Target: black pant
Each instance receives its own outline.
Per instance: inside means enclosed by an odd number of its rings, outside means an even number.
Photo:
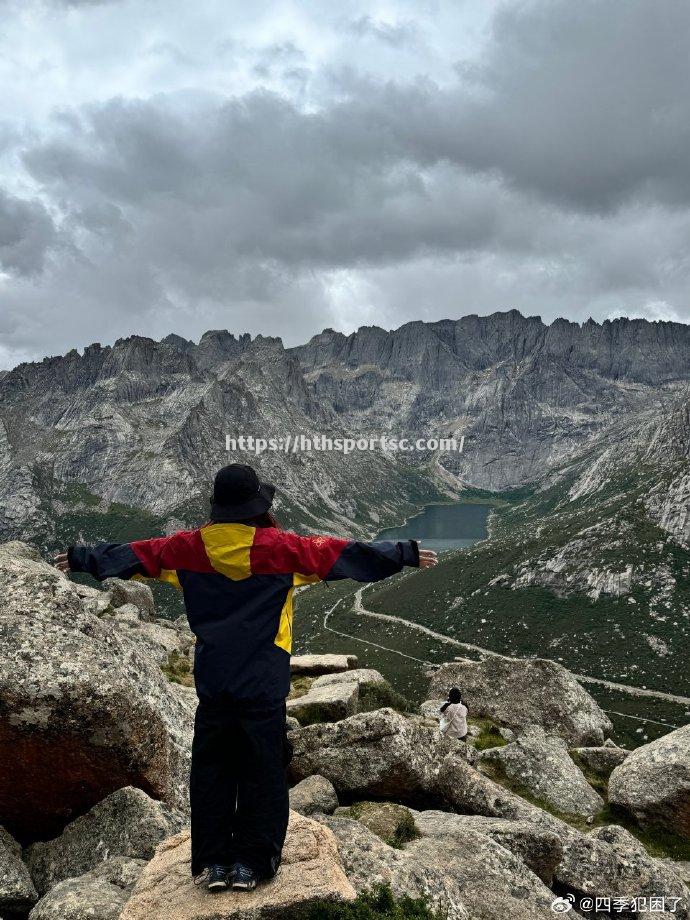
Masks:
[[[196,712],[190,784],[192,849],[192,874],[197,875],[213,864],[228,866],[237,861],[246,864],[261,877],[271,878],[277,870],[288,825],[289,805],[286,767],[291,755],[291,745],[287,742],[284,705],[268,709],[229,705],[218,706],[200,703]]]

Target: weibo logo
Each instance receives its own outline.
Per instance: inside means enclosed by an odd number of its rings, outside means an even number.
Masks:
[[[551,910],[555,913],[564,913],[569,912],[572,908],[575,900],[574,895],[570,894],[566,897],[558,897],[551,903]]]

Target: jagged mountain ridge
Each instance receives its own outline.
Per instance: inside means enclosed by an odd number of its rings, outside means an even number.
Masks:
[[[559,465],[622,417],[631,419],[674,396],[690,378],[690,326],[627,319],[579,325],[560,319],[550,325],[512,311],[431,323],[413,322],[391,332],[367,326],[348,336],[327,329],[304,346],[285,350],[280,339],[209,330],[197,344],[173,334],[159,342],[138,336],[33,363],[22,364],[0,377],[0,532],[7,537],[55,533],[55,521],[77,509],[106,515],[113,503],[145,511],[153,529],[197,519],[205,510],[207,482],[215,467],[231,458],[224,450],[225,434],[281,435],[294,433],[358,436],[388,434],[408,437],[465,436],[465,453],[434,457],[394,457],[375,454],[265,454],[258,462],[265,474],[281,483],[284,512],[293,523],[373,533],[382,522],[405,516],[417,501],[436,497],[461,483],[492,490],[524,485]]]
[[[389,332],[377,326],[362,327],[348,336],[328,328],[312,338],[308,344],[292,349],[307,370],[338,363],[354,366],[371,364],[404,372],[413,351],[421,354],[420,339],[427,354],[430,342],[436,342],[437,354],[443,349],[462,369],[478,371],[507,360],[517,363],[538,353],[544,357],[566,361],[607,378],[655,385],[672,381],[687,375],[689,365],[687,351],[690,341],[690,326],[680,323],[621,318],[598,323],[591,319],[582,324],[561,318],[547,325],[538,317],[524,317],[517,309],[485,316],[467,315],[455,320],[432,322],[413,321]]]
[[[328,402],[351,427],[371,431],[406,431],[421,437],[437,434],[465,435],[465,454],[444,456],[443,465],[472,486],[493,490],[517,487],[539,477],[545,468],[556,465],[622,413],[636,412],[690,378],[690,327],[677,323],[619,319],[598,324],[591,320],[581,325],[560,319],[548,326],[539,319],[512,311],[484,317],[470,316],[433,323],[411,322],[391,332],[367,326],[348,336],[328,329],[294,351],[306,372],[307,381],[321,399]]]
[[[0,381],[0,532],[8,536],[42,537],[50,542],[61,531],[56,522],[64,519],[66,533],[87,520],[101,520],[103,534],[123,525],[126,509],[141,510],[131,524],[154,532],[203,520],[207,512],[210,477],[221,464],[248,457],[225,450],[225,434],[276,437],[290,433],[344,432],[332,409],[322,405],[306,386],[298,361],[275,339],[210,332],[196,345],[175,339],[159,343],[139,336],[118,341],[113,347],[90,346],[83,352],[18,366]],[[327,453],[267,453],[251,461],[281,486],[278,510],[294,524],[366,533],[440,493],[415,471],[400,467],[393,458],[376,453],[354,454],[347,458]],[[350,488],[353,481],[360,483],[356,493]]]

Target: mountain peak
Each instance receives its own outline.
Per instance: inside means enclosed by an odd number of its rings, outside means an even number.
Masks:
[[[165,344],[182,351],[187,351],[195,347],[193,341],[185,339],[185,338],[175,333],[171,333],[162,339],[161,340],[161,344]]]

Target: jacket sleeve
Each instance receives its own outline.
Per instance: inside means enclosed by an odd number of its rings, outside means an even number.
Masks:
[[[404,566],[419,566],[419,555],[417,541],[384,541],[366,542],[354,541],[325,536],[306,537],[272,528],[257,529],[250,555],[251,570],[253,574],[299,574],[327,581],[349,578],[362,582],[375,582],[401,571]]]
[[[176,569],[170,539],[164,537],[121,544],[111,543],[102,543],[90,546],[86,545],[69,546],[68,551],[68,560],[71,572],[87,572],[100,581],[110,577],[129,579],[136,576],[154,578],[160,577],[163,570]]]

